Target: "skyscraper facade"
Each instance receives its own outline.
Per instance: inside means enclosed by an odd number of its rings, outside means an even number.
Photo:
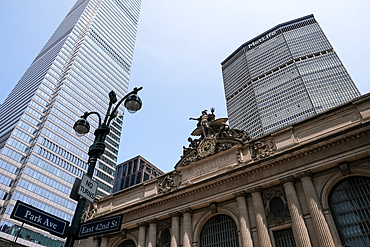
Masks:
[[[312,14],[304,17],[280,24],[243,44],[221,63],[230,127],[246,130],[253,137],[258,137],[290,124],[294,123],[346,102],[361,95],[360,93],[322,30]]]
[[[121,163],[116,166],[116,171],[115,175],[113,191],[114,193],[119,191],[141,183],[153,178],[160,176],[165,173],[139,155],[131,159]]]
[[[74,134],[73,127],[75,121],[86,111],[94,111],[104,117],[109,101],[108,93],[113,89],[121,99],[127,91],[141,4],[141,0],[78,0],[9,95],[0,108],[0,221],[0,236],[9,238],[9,234],[14,235],[20,223],[8,218],[17,199],[25,202],[61,218],[71,221],[77,203],[68,197],[76,177],[81,177],[87,170],[88,149],[94,138],[93,132],[98,127],[98,119],[93,115],[89,120],[92,128],[87,136],[79,137]],[[112,193],[114,175],[120,140],[123,117],[123,107],[121,113],[113,122],[106,143],[106,149],[96,167],[94,178],[98,185],[98,195],[104,196]],[[59,246],[63,240],[49,235],[34,228],[22,228],[19,239],[24,239],[47,246]]]

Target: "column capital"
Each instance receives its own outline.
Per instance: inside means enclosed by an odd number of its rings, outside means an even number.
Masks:
[[[186,209],[181,210],[181,213],[186,214],[192,214],[193,212],[194,211],[190,208],[186,208]]]
[[[262,193],[262,190],[260,186],[256,186],[256,187],[250,189],[249,192],[253,195],[255,193]]]
[[[247,193],[244,191],[241,191],[233,193],[233,196],[236,198],[241,198],[239,197],[246,198],[247,198]]]
[[[280,183],[284,185],[288,183],[293,183],[293,185],[295,181],[293,177],[291,176],[287,177],[284,178],[280,179],[279,178]]]
[[[181,217],[182,214],[179,212],[172,212],[174,213],[170,213],[170,217]]]
[[[137,225],[140,227],[148,227],[148,223],[146,222],[142,222]]]
[[[154,219],[152,219],[147,222],[151,225],[152,224],[158,224],[158,220]]]
[[[299,180],[302,180],[304,178],[311,178],[312,176],[312,175],[311,171],[307,170],[309,171],[304,171],[296,174],[296,175]]]

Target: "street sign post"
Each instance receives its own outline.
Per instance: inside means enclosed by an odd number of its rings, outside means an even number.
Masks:
[[[20,221],[49,232],[54,235],[64,238],[66,234],[66,231],[69,225],[69,222],[60,218],[59,218],[41,210],[18,200],[11,214],[10,218]]]
[[[80,186],[78,192],[79,195],[85,198],[91,202],[93,202],[94,201],[97,188],[97,183],[85,174],[84,174],[82,178]]]
[[[118,215],[108,218],[82,223],[80,226],[78,235],[78,239],[85,238],[95,235],[104,234],[117,231],[120,231],[121,226],[122,222],[122,215]]]

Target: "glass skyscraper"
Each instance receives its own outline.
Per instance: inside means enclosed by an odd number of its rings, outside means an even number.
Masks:
[[[86,111],[95,111],[104,117],[109,103],[108,93],[113,89],[121,99],[127,91],[141,4],[141,0],[78,0],[1,106],[0,113],[0,236],[11,239],[21,224],[9,218],[16,200],[20,200],[71,222],[77,203],[69,197],[72,186],[76,177],[81,177],[87,170],[88,149],[94,138],[93,132],[98,127],[98,120],[93,114],[89,121],[92,128],[86,137],[77,137],[72,128],[76,120]],[[123,106],[121,112],[114,121],[106,141],[106,149],[96,167],[94,178],[98,185],[98,195],[104,196],[112,193],[115,168],[120,140],[123,117]],[[49,246],[61,246],[63,240],[32,227],[24,226],[19,238]]]
[[[324,111],[360,96],[359,91],[312,14],[304,17],[280,24],[243,44],[221,63],[230,127],[246,130],[254,138],[271,132],[282,127],[299,121]]]

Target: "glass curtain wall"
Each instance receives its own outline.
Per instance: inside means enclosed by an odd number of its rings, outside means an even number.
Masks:
[[[98,126],[98,120],[93,114],[89,121],[92,129],[85,137],[79,137],[74,134],[73,127],[76,120],[86,111],[96,111],[104,118],[109,102],[108,92],[114,90],[118,98],[122,98],[127,92],[140,9],[141,0],[78,0],[0,108],[0,180],[4,181],[0,189],[1,208],[0,215],[0,235],[5,237],[4,233],[13,235],[20,223],[9,218],[16,200],[20,200],[66,220],[71,221],[77,203],[68,197],[76,177],[81,177],[87,170],[88,150],[94,139],[93,133]],[[98,195],[103,196],[112,194],[115,168],[117,159],[123,121],[123,106],[118,117],[113,121],[110,133],[107,137],[105,152],[99,160],[94,173],[94,179],[98,184]],[[55,239],[55,246],[59,246],[63,239],[43,234],[22,234],[22,238],[27,239],[27,235],[32,235],[32,242],[50,246],[50,239]]]

